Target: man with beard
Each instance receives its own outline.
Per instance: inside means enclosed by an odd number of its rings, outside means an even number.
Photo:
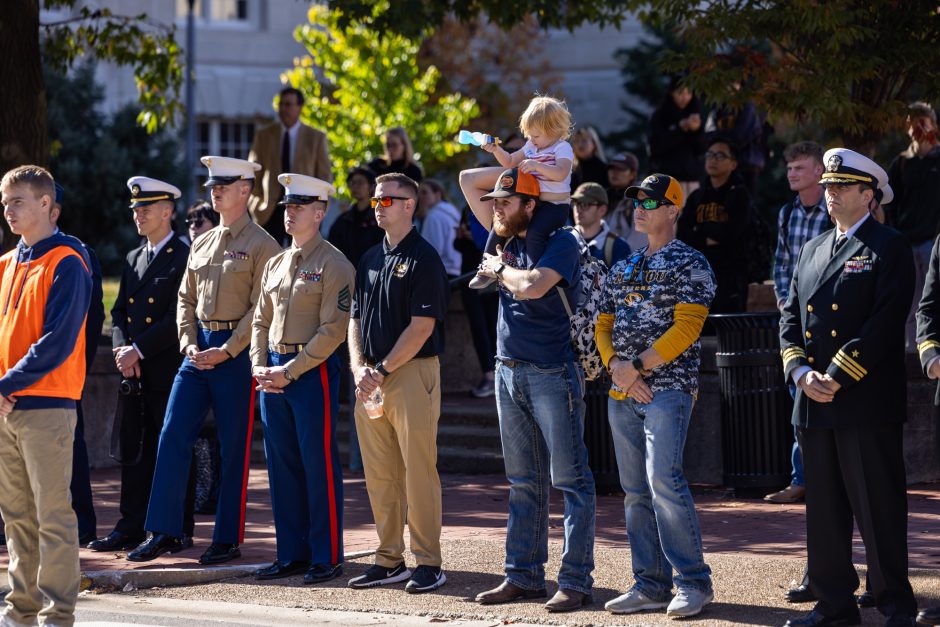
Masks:
[[[478,594],[475,601],[485,605],[545,597],[545,566],[548,556],[548,498],[551,485],[563,492],[565,503],[565,540],[557,592],[545,607],[550,612],[572,611],[591,603],[595,514],[595,489],[583,437],[584,422],[583,375],[570,340],[570,323],[562,301],[561,289],[566,290],[569,302],[574,302],[580,273],[579,247],[574,236],[563,229],[551,235],[536,267],[531,269],[526,249],[526,232],[540,193],[536,178],[515,168],[502,172],[493,191],[479,198],[467,193],[469,206],[485,227],[492,221],[497,234],[510,239],[497,255],[485,255],[481,273],[500,282],[500,307],[497,331],[496,397],[504,460],[510,491],[504,582],[494,589]]]

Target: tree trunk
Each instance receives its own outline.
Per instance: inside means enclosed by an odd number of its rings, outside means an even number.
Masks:
[[[46,165],[48,157],[47,116],[47,96],[43,78],[39,36],[39,0],[4,0],[5,6],[0,15],[0,82],[2,98],[0,105],[0,175],[17,166],[28,164]],[[0,228],[0,247],[4,251],[11,249],[15,243],[4,219]]]

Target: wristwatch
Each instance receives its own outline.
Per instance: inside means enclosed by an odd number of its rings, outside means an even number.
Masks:
[[[290,373],[288,369],[285,368],[283,371],[284,376],[286,380],[290,382],[294,382],[295,380],[294,376]]]
[[[506,266],[506,264],[504,263],[500,263],[494,270],[494,274],[498,276],[502,275],[501,274],[504,270]]]
[[[631,362],[632,365],[642,377],[649,373],[649,371],[645,369],[642,359],[636,356]]]
[[[385,377],[389,376],[390,373],[386,370],[384,366],[384,362],[379,362],[375,367],[374,369]]]

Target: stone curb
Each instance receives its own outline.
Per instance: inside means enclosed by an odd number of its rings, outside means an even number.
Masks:
[[[182,586],[209,583],[221,580],[238,578],[250,576],[259,568],[267,567],[269,563],[255,564],[227,565],[202,568],[168,568],[125,570],[105,570],[82,572],[82,591],[91,587],[107,587],[121,590],[130,585],[132,590],[162,586]],[[374,550],[344,553],[344,560],[358,559],[374,554]]]

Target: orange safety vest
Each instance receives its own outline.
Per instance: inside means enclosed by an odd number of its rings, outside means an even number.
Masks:
[[[17,249],[0,257],[0,351],[0,374],[4,374],[16,365],[42,335],[45,307],[58,263],[69,256],[79,257],[87,271],[87,266],[79,254],[71,248],[63,245],[54,248],[29,263],[17,263]],[[73,346],[61,347],[62,352],[68,354],[63,363],[30,386],[13,394],[14,397],[29,396],[41,396],[79,400],[84,386],[85,372],[85,335],[84,322]]]

